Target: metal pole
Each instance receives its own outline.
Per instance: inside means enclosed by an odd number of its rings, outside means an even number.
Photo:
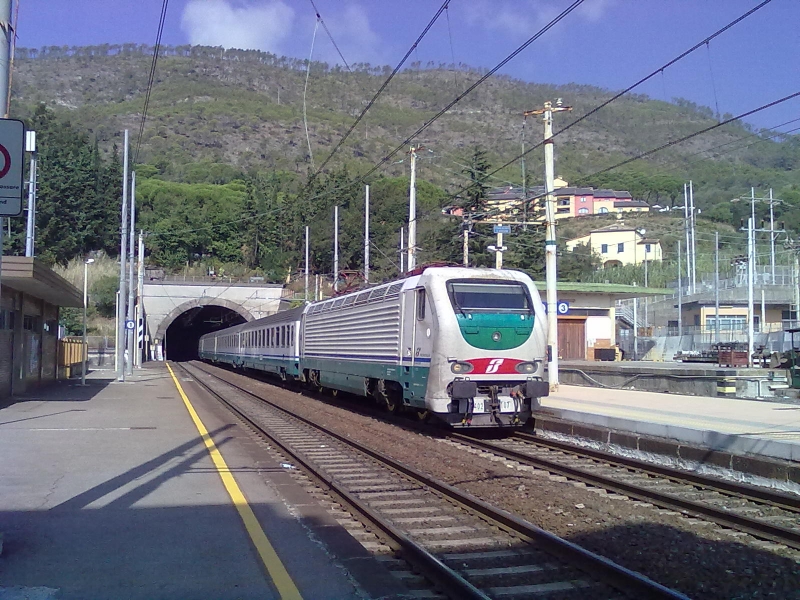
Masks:
[[[545,243],[546,259],[546,293],[548,312],[548,334],[547,339],[550,352],[550,360],[548,364],[548,377],[550,389],[557,390],[559,385],[558,362],[557,287],[556,237],[554,182],[554,154],[552,134],[552,106],[550,102],[545,102],[543,115],[544,125],[546,213],[546,239]]]
[[[81,386],[85,386],[88,348],[87,341],[87,319],[88,287],[87,283],[88,275],[88,260],[84,260],[83,296],[82,347],[82,359],[81,382]]]
[[[687,280],[691,282],[691,262],[690,258],[691,238],[690,229],[689,206],[688,183],[684,183],[684,208],[685,220],[684,225],[686,242],[687,274]]]
[[[633,309],[633,361],[637,360],[638,333],[638,313],[637,309],[638,303],[638,298],[634,298]]]
[[[369,267],[370,263],[369,248],[369,200],[370,202],[369,193],[369,185],[365,185],[365,222],[364,245],[364,277],[365,283],[369,283]]]
[[[762,286],[761,293],[761,314],[759,331],[763,333],[765,330],[766,317],[765,294],[763,287]]]
[[[339,228],[338,211],[339,207],[336,204],[334,212],[334,269],[333,290],[334,294],[337,290],[337,286],[339,273],[339,247],[338,238]]]
[[[647,257],[646,246],[645,247],[645,259],[644,263],[645,269],[645,288],[649,288],[648,281],[648,261]],[[645,295],[645,322],[644,324],[646,328],[649,327],[648,311],[649,307],[649,298]]]
[[[410,177],[409,211],[408,242],[408,257],[407,268],[409,272],[414,269],[416,265],[416,167],[416,150],[412,145],[410,155],[411,174]]]
[[[28,190],[28,208],[26,234],[26,246],[25,257],[34,257],[35,218],[36,175],[37,164],[36,143],[35,139],[36,135],[36,131],[28,131],[26,134],[26,148],[30,153],[30,164]]]
[[[754,221],[752,217],[748,221],[748,366],[752,367],[752,356],[754,349],[754,300],[753,296],[754,274]]]
[[[718,344],[720,340],[719,299],[719,233],[715,231],[715,308],[715,342]]]
[[[677,244],[678,266],[678,332],[678,336],[682,337],[682,284],[681,243],[679,240]]]
[[[693,199],[693,183],[690,179],[689,186],[690,216],[691,246],[691,277],[692,293],[696,294],[696,281],[697,277],[696,268],[696,247],[695,224],[695,209]]]
[[[523,219],[524,222],[523,227],[527,231],[528,212],[527,193],[526,167],[525,158],[525,128],[527,117],[527,115],[523,114],[523,120],[521,136],[521,160],[522,182]]]
[[[463,266],[468,268],[469,264],[469,228],[466,220],[465,219],[462,226],[463,228],[463,245],[462,249],[463,257]]]
[[[401,226],[400,233],[400,263],[399,267],[401,276],[405,273],[404,262],[405,253],[404,242],[405,230]]]
[[[126,283],[127,232],[128,208],[128,180],[129,158],[129,133],[127,128],[124,132],[123,171],[123,182],[121,216],[120,233],[121,238],[118,312],[117,337],[116,341],[117,371],[118,380],[125,381],[124,357],[125,345],[125,300],[127,296]]]
[[[120,313],[119,300],[119,290],[117,290],[115,296],[115,330],[117,338],[117,341],[115,341],[115,347],[114,358],[115,364],[114,369],[117,373],[119,366],[119,349],[118,345],[119,325],[119,317]]]
[[[503,262],[502,259],[503,251],[502,253],[503,237],[503,233],[499,232],[497,234],[497,243],[495,255],[496,259],[496,263],[495,268],[498,269],[502,269]]]
[[[304,285],[304,298],[307,303],[309,300],[309,226],[305,226],[305,262]]]
[[[137,306],[136,323],[137,327],[136,332],[136,344],[135,367],[141,367],[142,361],[142,355],[144,348],[144,311],[143,296],[144,274],[144,240],[143,231],[140,230],[138,242],[138,251],[137,294],[138,301]],[[142,343],[143,347],[139,349],[139,330],[140,322],[142,329]]]
[[[0,43],[0,102],[3,109],[4,116],[8,116],[9,108],[8,104],[9,98],[10,66],[10,50],[13,34],[11,26],[12,20],[12,11],[11,0],[0,0],[0,32],[2,32],[3,39]],[[2,280],[2,266],[3,244],[4,230],[3,232],[4,219],[0,215],[0,280]],[[0,287],[0,298],[2,297],[1,286]]]
[[[315,274],[315,301],[318,301],[320,298],[320,278],[319,274]]]
[[[800,256],[798,256],[797,249],[795,249],[793,276],[793,282],[795,306],[795,317],[793,327],[797,327],[800,320]]]
[[[135,205],[135,172],[131,172],[130,203],[129,240],[128,271],[128,291],[127,322],[133,322],[135,327],[135,289],[134,284],[135,220],[136,214]],[[132,375],[133,365],[133,360],[137,338],[137,333],[136,329],[130,330],[126,328],[126,344],[128,352],[126,363],[126,375]]]
[[[770,222],[770,235],[771,257],[771,284],[775,285],[776,280],[775,249],[774,224],[774,212],[773,205],[774,207],[773,191],[770,187],[769,194]]]

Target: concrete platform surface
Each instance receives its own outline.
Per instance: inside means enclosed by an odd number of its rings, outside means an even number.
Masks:
[[[279,598],[279,593],[266,571],[167,369],[162,365],[138,371],[127,383],[115,382],[108,371],[92,374],[84,388],[67,382],[19,399],[0,409],[0,531],[3,535],[0,562],[0,598],[115,599],[209,599]],[[340,560],[322,540],[338,540],[342,549],[357,543],[331,520],[280,464],[267,458],[263,448],[225,413],[199,401],[186,390],[277,554],[303,598],[358,598],[368,596],[344,564],[365,557],[355,549]]]
[[[566,385],[561,385],[558,391],[541,400],[542,410],[563,420],[585,423],[639,434],[666,438],[718,450],[768,456],[785,460],[800,460],[800,406],[794,404],[770,403],[732,398],[681,395],[652,392]]]

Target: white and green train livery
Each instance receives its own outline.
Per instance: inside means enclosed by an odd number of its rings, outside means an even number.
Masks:
[[[490,427],[523,425],[540,398],[549,392],[543,373],[546,350],[546,318],[540,296],[527,274],[510,270],[429,267],[404,279],[314,303],[203,336],[198,347],[201,359],[275,373],[286,379],[293,378],[319,389],[342,391],[370,397],[390,411],[407,410],[435,418],[452,426]]]

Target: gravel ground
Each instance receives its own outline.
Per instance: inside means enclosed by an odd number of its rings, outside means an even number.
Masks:
[[[445,481],[554,533],[696,599],[738,599],[751,598],[800,599],[800,552],[780,546],[756,541],[748,536],[642,503],[590,491],[580,484],[556,477],[526,473],[463,451],[452,444],[356,413],[322,400],[252,379],[247,379],[259,392],[271,400],[325,425],[329,429],[369,446]]]

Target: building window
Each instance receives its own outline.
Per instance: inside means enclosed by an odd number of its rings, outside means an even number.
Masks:
[[[597,212],[600,214],[606,214],[609,212],[607,207],[600,207],[599,211]]]
[[[608,253],[608,244],[602,244],[601,247],[601,253],[605,254]]]
[[[587,200],[586,196],[581,198],[581,203],[585,203]]]
[[[585,207],[583,207],[578,210],[578,214],[585,215],[585,214],[589,214],[589,209]]]
[[[650,253],[651,251],[651,245],[649,244],[645,244],[645,251],[646,253]]]
[[[741,332],[746,330],[747,326],[747,316],[728,315],[720,315],[719,319],[720,325],[720,330],[729,331],[737,331]],[[706,328],[711,329],[716,329],[716,320],[714,316],[706,316]]]
[[[617,246],[617,252],[619,253],[623,253],[624,251],[624,243],[618,243]]]

